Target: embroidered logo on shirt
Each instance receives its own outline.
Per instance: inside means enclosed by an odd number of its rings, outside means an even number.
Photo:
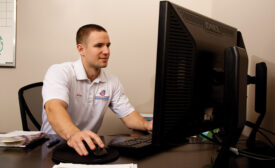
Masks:
[[[105,96],[105,92],[107,91],[103,90],[100,92],[100,96]]]
[[[78,93],[75,95],[78,97],[82,97],[82,95]]]
[[[104,90],[102,90],[99,94],[99,96],[95,96],[95,99],[106,100],[110,99],[109,98],[109,96],[105,96],[106,91]]]

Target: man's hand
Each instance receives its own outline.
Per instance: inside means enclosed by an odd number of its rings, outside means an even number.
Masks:
[[[61,136],[63,139],[67,140],[67,144],[71,147],[74,148],[79,155],[88,155],[87,149],[85,147],[82,141],[86,141],[91,150],[95,150],[95,144],[93,143],[99,144],[97,145],[103,149],[104,145],[99,136],[95,133],[89,130],[87,130],[81,131],[73,122],[70,116],[66,110],[68,106],[67,103],[61,100],[57,99],[53,99],[46,102],[45,107],[47,115],[48,120],[57,134]]]
[[[133,111],[133,112],[126,116],[122,118],[121,119],[125,125],[129,128],[138,130],[151,131],[152,131],[153,127],[153,121],[148,121],[137,112],[135,111]]]
[[[71,147],[75,149],[75,151],[81,156],[85,155],[84,156],[88,155],[88,152],[84,145],[83,141],[86,141],[87,145],[89,146],[91,150],[94,150],[96,148],[95,143],[98,144],[99,147],[104,148],[104,145],[102,141],[99,136],[95,133],[89,130],[85,130],[83,131],[79,131],[70,136],[68,140],[67,139],[67,144]]]
[[[152,120],[148,122],[147,122],[145,127],[146,127],[147,132],[148,131],[152,131],[153,127],[153,120]]]

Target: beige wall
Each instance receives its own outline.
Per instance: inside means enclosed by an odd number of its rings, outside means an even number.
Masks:
[[[97,23],[103,25],[109,32],[112,44],[111,49],[111,59],[107,70],[118,76],[121,80],[130,99],[136,110],[142,113],[152,113],[153,109],[153,104],[155,69],[159,0],[119,0],[115,1],[111,0],[36,0],[17,0],[17,34],[16,57],[16,68],[0,68],[0,76],[2,77],[0,91],[0,131],[9,131],[17,129],[21,129],[21,122],[18,103],[17,92],[20,87],[33,82],[42,81],[47,68],[52,64],[67,61],[72,61],[79,58],[74,41],[76,30],[82,25],[89,23]],[[273,85],[275,84],[274,74],[275,54],[274,42],[275,24],[273,17],[275,13],[272,9],[275,5],[273,0],[260,1],[256,0],[245,0],[241,1],[235,0],[228,1],[224,0],[213,0],[209,1],[201,0],[174,0],[173,2],[195,11],[214,18],[228,24],[236,27],[242,31],[249,56],[250,64],[250,73],[253,74],[255,62],[262,60],[266,62],[268,67],[268,95],[267,114],[262,126],[268,129],[275,131],[275,126],[273,120],[275,117],[273,100],[275,96]],[[107,112],[101,133],[112,133],[117,131],[126,130],[111,112]],[[248,119],[252,121],[255,120],[255,115],[253,103],[254,96],[253,87],[249,87]]]
[[[0,91],[0,131],[2,132],[21,129],[21,121],[20,117],[17,93],[19,88],[27,84],[34,82],[42,81],[45,73],[50,65],[67,61],[73,61],[79,58],[78,54],[75,47],[75,34],[78,28],[83,25],[89,23],[95,23],[103,25],[108,31],[112,42],[111,51],[111,58],[107,70],[118,76],[124,85],[125,90],[136,110],[142,113],[152,113],[153,107],[154,86],[158,20],[159,0],[69,0],[17,0],[17,32],[16,55],[16,68],[0,68],[0,76],[2,77]],[[212,1],[198,0],[174,0],[173,2],[206,15],[210,16],[211,13]],[[107,112],[101,133],[113,133],[117,131],[126,130],[111,112]]]
[[[212,17],[219,20],[236,27],[242,32],[249,57],[249,74],[255,75],[255,63],[262,61],[266,62],[268,70],[267,107],[267,112],[264,120],[261,126],[274,132],[275,132],[275,121],[274,123],[275,115],[275,103],[273,103],[275,96],[274,88],[275,84],[275,49],[274,45],[275,41],[275,18],[274,20],[275,12],[274,8],[275,6],[275,0],[267,0],[263,1],[255,0],[229,0],[213,0]],[[255,122],[257,115],[254,111],[254,86],[250,86],[248,90],[248,101],[247,108],[248,106],[247,119],[251,121]],[[273,135],[273,142],[275,139]]]

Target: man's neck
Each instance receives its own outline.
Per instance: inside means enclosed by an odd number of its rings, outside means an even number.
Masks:
[[[89,78],[92,83],[97,77],[98,77],[100,73],[100,69],[94,69],[96,70],[91,69],[93,70],[88,71],[90,70],[85,70],[88,78]]]
[[[89,78],[92,83],[94,80],[95,79],[99,76],[101,69],[99,68],[94,68],[87,66],[89,65],[84,65],[86,64],[82,61],[83,66],[85,70],[86,74],[88,78],[88,80]]]

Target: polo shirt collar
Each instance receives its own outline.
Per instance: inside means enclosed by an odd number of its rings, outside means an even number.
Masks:
[[[81,59],[80,59],[75,62],[74,63],[74,70],[76,75],[76,79],[79,80],[88,80],[88,78],[86,72],[82,63]]]
[[[82,63],[81,59],[80,59],[75,62],[74,63],[74,70],[76,75],[76,79],[79,80],[89,80],[87,76],[86,72]],[[101,68],[99,76],[93,81],[96,83],[105,82],[107,81],[106,78],[104,71]]]
[[[104,72],[101,68],[99,76],[94,80],[95,83],[106,82],[106,80],[107,82],[106,77]]]

